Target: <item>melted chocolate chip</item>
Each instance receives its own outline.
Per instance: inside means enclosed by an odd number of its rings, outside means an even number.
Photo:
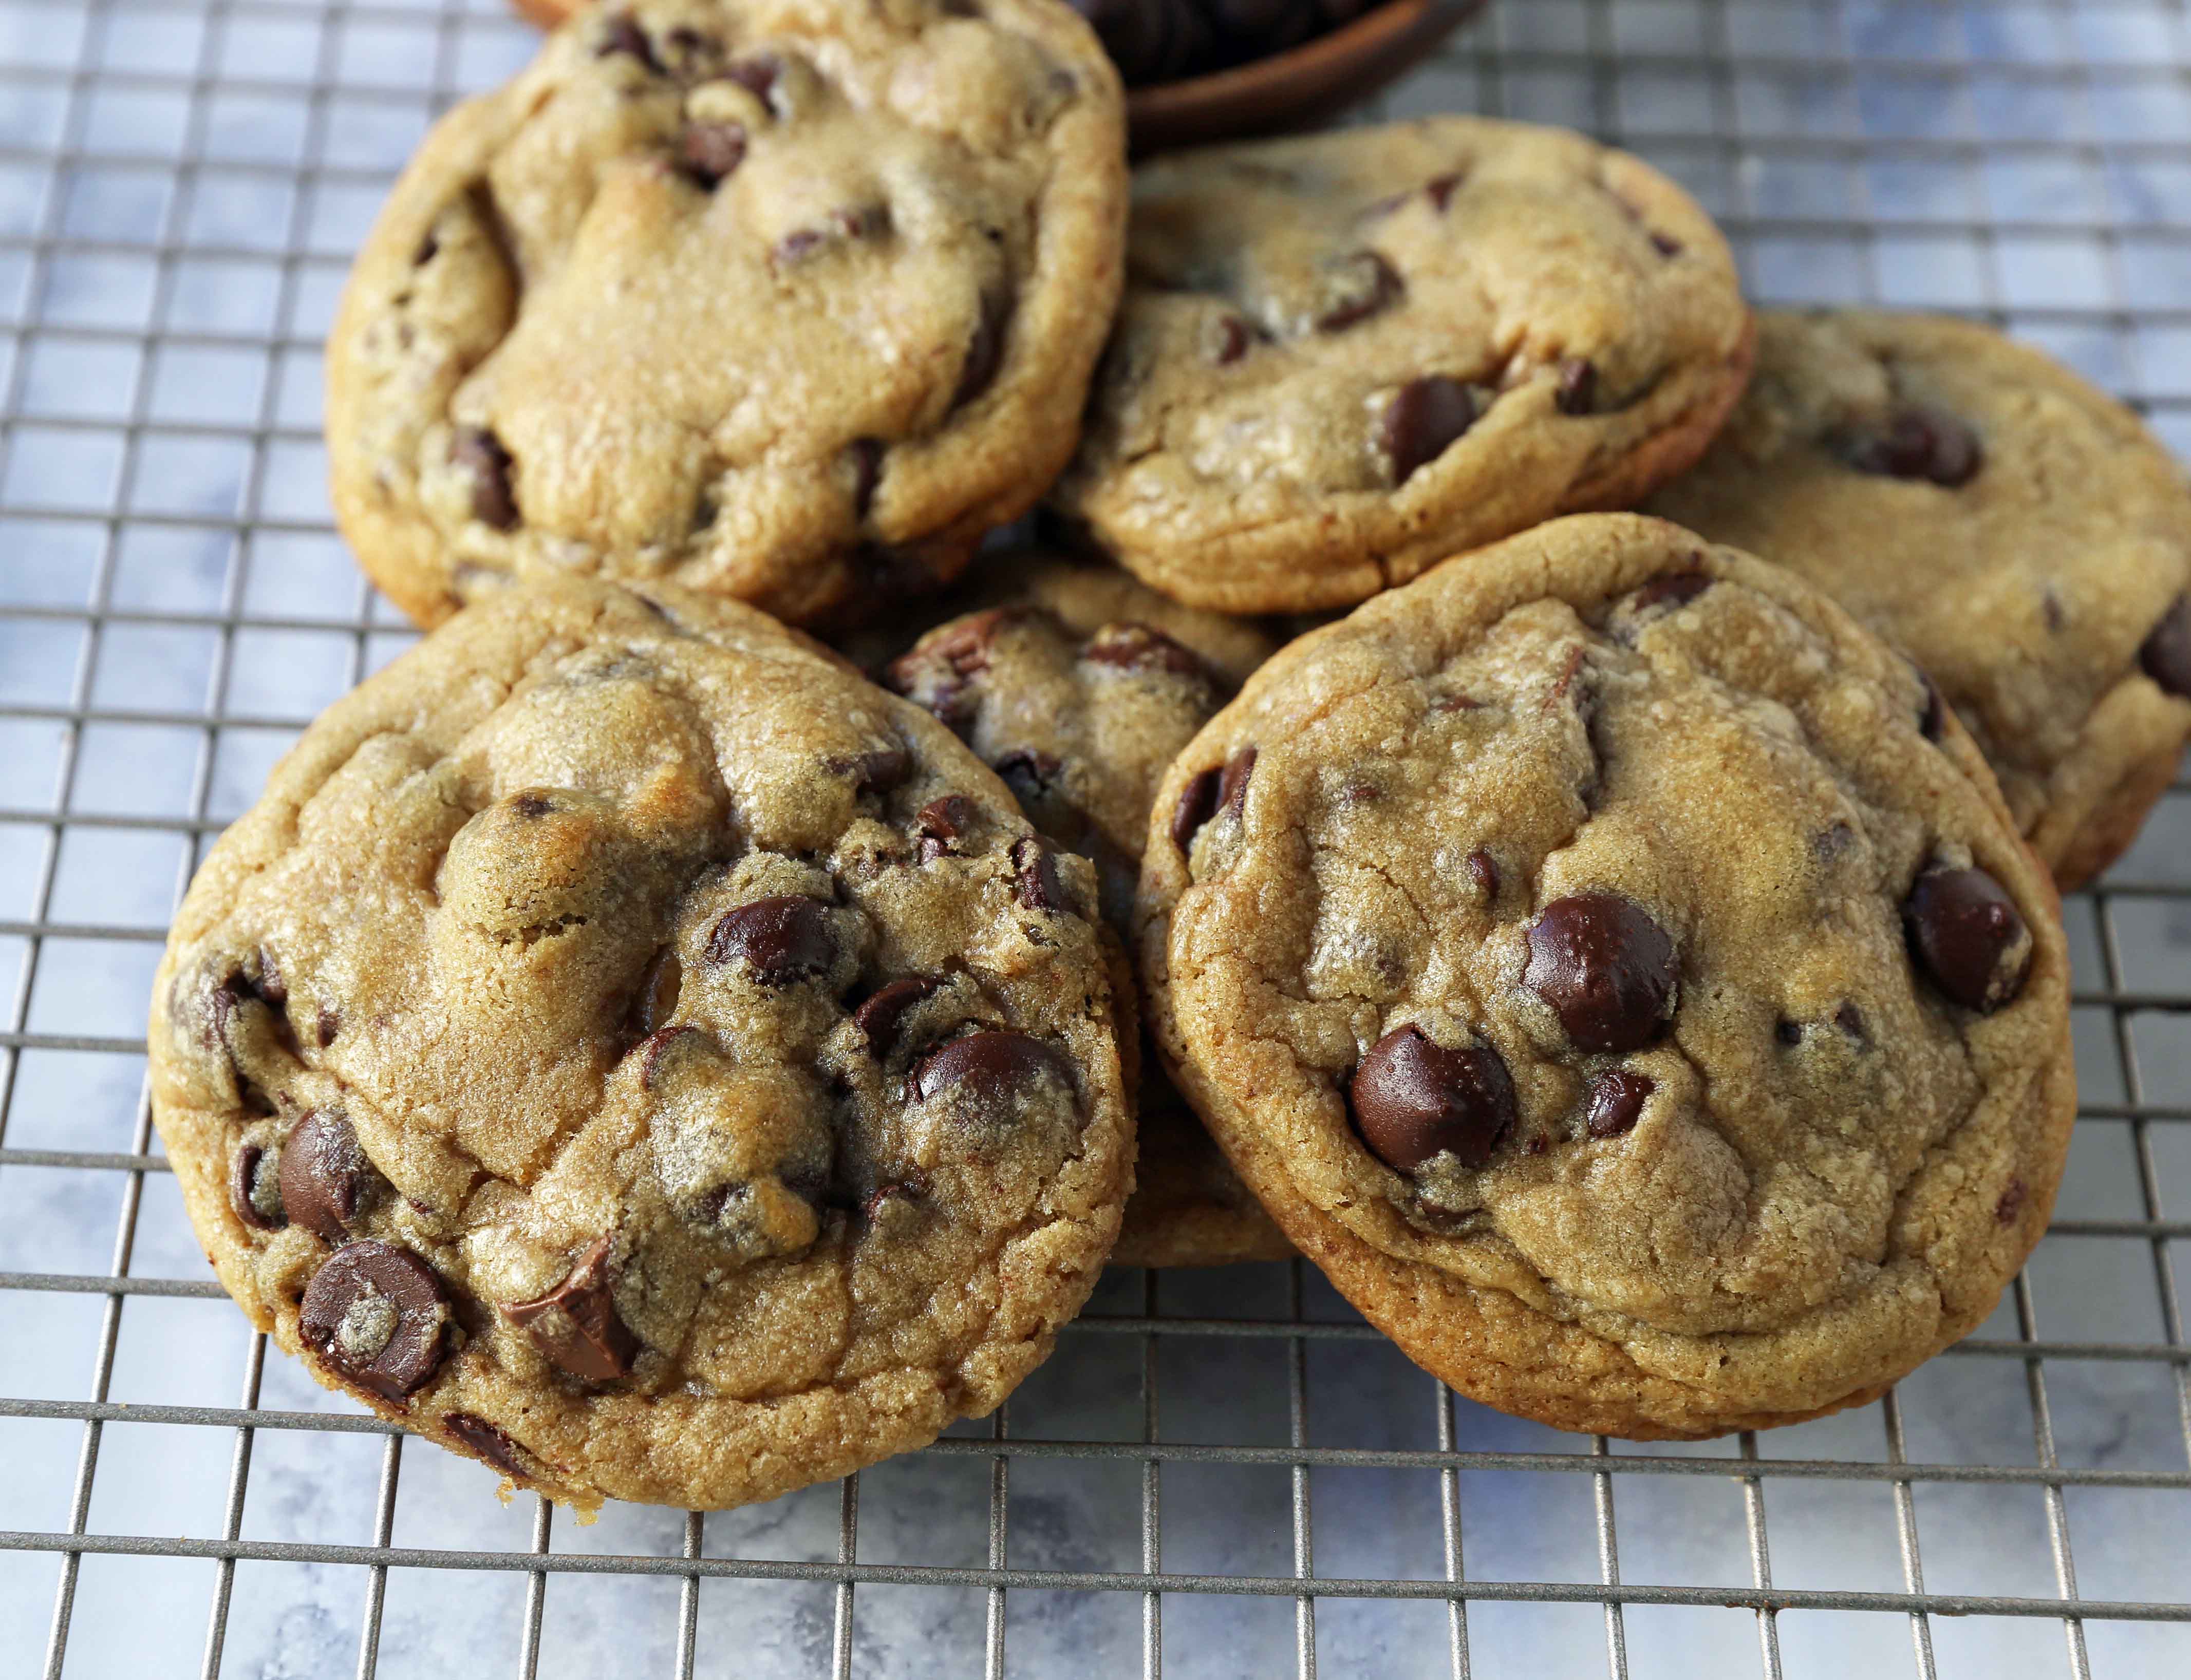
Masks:
[[[2148,676],[2165,691],[2178,697],[2191,698],[2191,595],[2178,595],[2141,647],[2138,661]]]
[[[1465,179],[1460,173],[1450,173],[1431,179],[1424,190],[1433,209],[1441,214],[1446,210],[1453,195]]]
[[[496,530],[509,531],[521,522],[511,480],[512,458],[493,431],[474,428],[461,428],[454,434],[450,450],[451,463],[469,473],[473,480],[471,517]]]
[[[962,794],[945,794],[923,806],[914,817],[914,829],[921,842],[920,854],[923,860],[954,850],[953,843],[970,832],[978,814],[972,801]]]
[[[1675,1008],[1678,965],[1672,941],[1657,922],[1631,900],[1609,893],[1589,892],[1553,900],[1527,931],[1528,956],[1522,982],[1553,1009],[1574,1046],[1585,1051],[1619,1053],[1642,1048],[1661,1036]]]
[[[229,1189],[231,1208],[246,1225],[262,1231],[280,1229],[288,1223],[281,1197],[278,1157],[270,1158],[259,1144],[246,1142],[239,1147],[231,1161]]]
[[[1612,1070],[1599,1074],[1591,1081],[1585,1125],[1590,1137],[1602,1138],[1624,1134],[1634,1127],[1655,1084],[1648,1076],[1626,1070]]]
[[[1219,803],[1221,771],[1214,766],[1192,777],[1181,794],[1172,817],[1169,831],[1175,845],[1184,854],[1190,852],[1194,837],[1215,814]]]
[[[596,59],[604,59],[620,54],[635,58],[649,71],[659,74],[662,68],[648,35],[629,13],[617,13],[606,20],[602,40],[595,51]]]
[[[696,1033],[700,1030],[690,1025],[669,1025],[654,1031],[637,1046],[635,1053],[637,1057],[641,1089],[655,1089],[660,1064],[672,1045],[686,1036]]]
[[[359,1144],[350,1122],[339,1113],[317,1110],[306,1114],[291,1131],[279,1152],[279,1178],[282,1205],[287,1218],[332,1245],[344,1244],[380,1178]]]
[[[1243,818],[1245,802],[1251,777],[1258,758],[1258,749],[1251,745],[1236,752],[1225,763],[1217,795],[1218,806],[1230,813],[1236,820]]]
[[[1014,1092],[1046,1075],[1062,1080],[1069,1090],[1073,1083],[1066,1059],[1056,1046],[1023,1033],[1007,1030],[986,1030],[953,1040],[924,1058],[913,1073],[913,1084],[915,1097],[925,1101],[948,1089],[963,1089],[987,1105],[1002,1105]]]
[[[1385,1035],[1365,1053],[1349,1085],[1349,1101],[1357,1128],[1371,1151],[1395,1171],[1410,1173],[1441,1153],[1450,1153],[1466,1168],[1485,1164],[1513,1125],[1517,1110],[1514,1089],[1503,1058],[1488,1047],[1448,1049],[1410,1024]]]
[[[325,1048],[332,1045],[340,1031],[341,1019],[339,1012],[324,1004],[319,1007],[316,1013],[316,1027],[319,1047]]]
[[[978,317],[968,346],[951,406],[955,410],[978,398],[993,383],[1003,362],[1012,308],[1010,297],[1000,292],[985,292],[981,300]]]
[[[448,1298],[439,1277],[418,1255],[385,1242],[363,1240],[338,1249],[315,1274],[302,1298],[299,1327],[304,1340],[342,1376],[399,1405],[430,1380],[447,1354]]]
[[[860,793],[885,793],[903,784],[911,772],[912,763],[910,754],[902,748],[885,748],[865,752],[846,761],[834,761],[831,767],[851,776]]]
[[[1400,297],[1404,288],[1400,276],[1379,253],[1364,249],[1335,260],[1329,266],[1333,279],[1333,302],[1312,322],[1317,330],[1328,333],[1341,331],[1380,312]]]
[[[1403,484],[1417,469],[1438,457],[1473,424],[1478,415],[1475,396],[1466,385],[1443,375],[1420,377],[1400,388],[1387,405],[1380,424],[1379,444],[1391,463],[1393,485]]]
[[[1999,1225],[2008,1226],[2015,1223],[2028,1197],[2028,1188],[2021,1178],[2012,1178],[1997,1200],[1995,1210],[1995,1217]]]
[[[1597,394],[1597,371],[1591,360],[1573,357],[1563,360],[1558,368],[1555,401],[1559,412],[1569,416],[1588,415],[1595,411]]]
[[[856,519],[864,519],[869,511],[882,474],[885,446],[881,440],[869,437],[857,439],[847,446],[846,456],[851,465],[854,512]]]
[[[743,959],[760,985],[779,988],[827,973],[837,959],[838,947],[827,905],[804,895],[777,895],[754,900],[724,914],[710,931],[708,950],[710,958],[720,964]]]
[[[678,166],[680,172],[703,190],[712,191],[740,166],[747,151],[748,136],[743,126],[737,122],[688,123],[679,143]]]
[[[1844,458],[1855,470],[1907,480],[1923,479],[1946,488],[1959,487],[1974,477],[1983,465],[1983,446],[1975,431],[1959,417],[1935,407],[1912,405],[1891,414],[1883,430],[1858,434],[1844,441]]]
[[[530,1301],[505,1304],[501,1310],[511,1322],[527,1332],[543,1354],[561,1370],[584,1381],[603,1383],[629,1373],[640,1348],[638,1339],[619,1317],[613,1301],[608,1264],[611,1239],[605,1235],[596,1240],[580,1256],[563,1281],[548,1293]]]
[[[1082,648],[1079,656],[1084,661],[1137,672],[1164,673],[1194,678],[1207,678],[1208,669],[1198,656],[1171,637],[1149,625],[1131,621],[1104,625]]]
[[[526,1479],[526,1473],[515,1441],[507,1433],[486,1420],[468,1413],[454,1412],[445,1414],[441,1421],[444,1427],[466,1447],[492,1467],[521,1481]]]
[[[1470,853],[1465,860],[1465,866],[1472,881],[1487,902],[1495,900],[1500,882],[1500,873],[1496,861],[1488,852],[1479,849]]]
[[[1920,875],[1904,905],[1904,919],[1910,945],[1918,963],[1951,1000],[1981,1014],[1999,1009],[2019,994],[2031,963],[2032,944],[2027,925],[2009,894],[1990,874],[1977,868],[1935,868]]]
[[[1055,860],[1049,848],[1039,839],[1030,837],[1015,842],[1010,854],[1016,877],[1016,896],[1020,904],[1029,911],[1050,914],[1071,913],[1073,907],[1056,871]]]
[[[1677,607],[1692,601],[1710,587],[1712,579],[1702,571],[1687,571],[1660,575],[1641,586],[1631,597],[1631,609],[1639,613],[1658,606]]]
[[[887,983],[852,1012],[852,1025],[862,1036],[870,1053],[877,1060],[886,1060],[896,1047],[905,1014],[938,990],[941,981],[922,976],[908,976]]]

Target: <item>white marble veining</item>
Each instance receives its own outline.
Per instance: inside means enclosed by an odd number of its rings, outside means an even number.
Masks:
[[[354,617],[367,598],[326,522],[316,349],[349,251],[428,118],[427,94],[487,85],[525,60],[532,39],[497,0],[0,2],[0,810],[51,804],[72,733],[39,708],[225,714],[273,723],[203,733],[162,722],[94,721],[73,737],[71,814],[234,815],[302,720],[410,639],[384,604],[365,638],[314,623]],[[1388,101],[1393,113],[1474,108],[1618,132],[1728,219],[1758,297],[1989,309],[2111,388],[2154,400],[2154,424],[2191,454],[2191,23],[2173,0],[2014,4],[1739,0],[1509,0]],[[181,834],[152,828],[70,827],[41,905],[48,830],[0,816],[0,922],[161,928],[190,862]],[[204,1560],[91,1557],[81,1571],[65,1672],[100,1679],[199,1673],[216,1566]],[[356,1567],[244,1562],[236,1572],[223,1672],[256,1680],[313,1680],[356,1671],[367,1581]],[[1586,1473],[1471,1470],[1459,1479],[1465,1569],[1479,1581],[1599,1581],[1598,1481]],[[2050,1359],[2042,1393],[2063,1466],[2183,1475],[2191,1445],[2179,1373],[2160,1361]],[[1892,1486],[1881,1479],[1762,1479],[1761,1507],[1778,1587],[1898,1592],[1906,1585]],[[86,1522],[92,1533],[219,1537],[236,1439],[224,1429],[117,1423],[105,1428]],[[524,1575],[401,1569],[388,1577],[378,1671],[428,1677],[516,1671],[526,1608]],[[2060,1589],[2040,1488],[1919,1483],[1910,1499],[1929,1591],[2052,1598]],[[384,1449],[380,1437],[267,1429],[255,1435],[240,1533],[247,1541],[370,1543]],[[1139,1569],[1141,1473],[1129,1461],[1018,1459],[1010,1471],[1009,1562],[1029,1569]],[[1609,1477],[1624,1581],[1747,1587],[1754,1569],[1741,1482],[1732,1477]],[[1295,1560],[1285,1469],[1178,1462],[1162,1472],[1163,1566],[1174,1572],[1290,1575]],[[22,936],[0,930],[0,1029],[138,1037],[155,942],[48,936],[30,968]],[[1310,1478],[1318,1575],[1433,1580],[1444,1573],[1438,1479],[1431,1471],[1332,1468]],[[2069,1489],[2062,1508],[2080,1592],[2091,1599],[2191,1601],[2191,1491]],[[1287,1343],[1175,1337],[1157,1344],[1161,1439],[1283,1445],[1289,1431]],[[2034,1464],[2035,1392],[2020,1360],[1950,1354],[1900,1388],[1908,1457],[1923,1465]],[[131,1297],[120,1313],[109,1397],[132,1403],[236,1405],[250,1342],[225,1301]],[[976,1568],[988,1558],[989,1461],[926,1455],[862,1478],[859,1559]],[[538,1672],[588,1677],[676,1672],[677,1583],[557,1574],[545,1590]],[[2140,1239],[2050,1237],[2028,1272],[2036,1335],[2144,1345],[2165,1339],[2152,1245]],[[139,1056],[31,1048],[4,1087],[7,1148],[128,1151],[141,1124]],[[828,1671],[835,1595],[821,1584],[709,1580],[699,1588],[697,1672],[756,1680]],[[0,1165],[0,1271],[101,1274],[115,1264],[127,1175]],[[1308,1343],[1307,1439],[1318,1446],[1434,1448],[1439,1391],[1381,1342]],[[987,1603],[980,1589],[862,1586],[855,1596],[854,1672],[923,1678],[981,1672]],[[1010,1404],[1016,1438],[1138,1440],[1142,1342],[1080,1331]],[[1140,1595],[1010,1593],[1006,1666],[1030,1677],[1139,1672]],[[99,1296],[0,1289],[0,1396],[79,1400],[90,1393],[108,1303]],[[524,1550],[534,1502],[499,1503],[483,1469],[416,1444],[402,1452],[391,1538],[400,1547]],[[1210,1677],[1294,1671],[1293,1600],[1180,1593],[1162,1605],[1165,1672]],[[1604,1673],[1608,1631],[1599,1606],[1471,1603],[1466,1632],[1477,1675]],[[1445,1603],[1320,1599],[1315,1635],[1325,1674],[1450,1673]],[[1759,1672],[1759,1624],[1748,1610],[1630,1607],[1622,1620],[1629,1673],[1689,1677]],[[2078,1021],[2086,1100],[2191,1105],[2191,1014],[2131,1015],[2136,1093],[2107,1010]],[[79,1422],[0,1418],[0,1530],[66,1530],[85,1432]],[[1907,1617],[1813,1609],[1778,1617],[1778,1657],[1790,1677],[1915,1672]],[[1972,1616],[1929,1622],[1938,1673],[2006,1680],[2073,1672],[2060,1622]],[[709,1557],[834,1560],[839,1497],[834,1485],[706,1521]],[[2108,909],[2124,987],[2180,992],[2191,985],[2191,901],[2127,896]],[[2084,1121],[2058,1214],[2085,1221],[2148,1217],[2129,1127]],[[0,1551],[0,1680],[42,1673],[59,1566],[52,1552]],[[2091,1673],[2123,1677],[2191,1673],[2191,1626],[2096,1620],[2083,1627]],[[1285,1316],[1285,1268],[1164,1277],[1158,1306],[1173,1315]],[[206,1278],[169,1177],[146,1174],[128,1268],[138,1277]],[[1887,1426],[1880,1406],[1759,1439],[1762,1459],[1881,1460]],[[617,1507],[589,1529],[555,1521],[555,1551],[677,1555],[680,1514]],[[2191,887],[2191,794],[2177,792],[2116,877]],[[1462,1448],[1587,1455],[1590,1443],[1459,1404]],[[2162,1217],[2191,1208],[2191,1126],[2155,1121],[2148,1144]],[[258,1398],[270,1409],[352,1412],[274,1354]],[[2105,987],[2098,906],[2080,897],[2068,910],[2084,987]],[[129,616],[235,611],[267,625],[219,631]],[[1139,1311],[1141,1274],[1110,1277],[1095,1310]],[[97,601],[111,610],[91,658],[86,619],[25,613]],[[1306,1315],[1352,1317],[1312,1273]],[[1722,1444],[1631,1450],[1734,1457]],[[224,519],[263,521],[241,550]],[[1983,1334],[2018,1334],[2010,1306]]]

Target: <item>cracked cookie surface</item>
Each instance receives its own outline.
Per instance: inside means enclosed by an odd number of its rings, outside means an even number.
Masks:
[[[1672,183],[1636,159],[1563,130],[1470,117],[1441,117],[1277,141],[1203,149],[1141,166],[1134,178],[1126,299],[1090,401],[1087,437],[1052,501],[1145,582],[1186,602],[1237,612],[1291,611],[1352,604],[1449,555],[1568,510],[1625,505],[1695,458],[1741,390],[1750,333],[1729,248],[1705,214]]]
[[[2046,1224],[2074,1115],[2066,955],[2051,883],[2019,838],[1977,748],[1904,660],[1795,576],[1655,519],[1601,514],[1561,519],[1445,566],[1283,650],[1183,752],[1158,792],[1141,885],[1141,968],[1159,1049],[1235,1165],[1295,1244],[1412,1357],[1465,1394],[1558,1426],[1642,1438],[1693,1437],[1797,1420],[1869,1399],[1983,1320]]]
[[[368,571],[422,624],[516,576],[557,570],[676,582],[755,602],[787,621],[819,621],[939,586],[959,569],[983,532],[1022,512],[1072,452],[1084,394],[1119,286],[1125,192],[1122,93],[1093,36],[1069,9],[1042,0],[997,0],[977,11],[936,0],[816,9],[792,0],[638,0],[577,15],[515,81],[442,119],[399,181],[356,260],[329,341],[326,426],[338,522]]]
[[[1033,553],[1005,553],[983,562],[972,593],[984,604],[930,630],[886,667],[886,683],[950,725],[1012,789],[1027,818],[1054,843],[1095,862],[1105,917],[1126,939],[1154,790],[1171,761],[1277,645],[1251,624],[1173,604],[1114,569]],[[1242,1183],[1152,1056],[1141,1057],[1138,1092],[1136,1181],[1112,1260],[1120,1265],[1190,1266],[1286,1257],[1294,1251]]]
[[[1099,1275],[1130,1181],[1132,1144],[1092,867],[1036,837],[1000,783],[937,724],[754,610],[690,592],[570,580],[509,591],[468,610],[323,715],[206,859],[179,912],[156,984],[151,1030],[154,1111],[198,1233],[236,1302],[327,1385],[555,1498],[588,1507],[608,1496],[710,1509],[762,1499],[925,1443],[955,1418],[989,1411],[1042,1357]]]
[[[1727,427],[1697,468],[1656,496],[1650,510],[1796,570],[1918,660],[1977,738],[2023,831],[2066,891],[2100,872],[2128,845],[2171,779],[2191,726],[2191,497],[2182,468],[2131,412],[2045,355],[1978,326],[1935,317],[1827,311],[1761,315],[1756,377]]]

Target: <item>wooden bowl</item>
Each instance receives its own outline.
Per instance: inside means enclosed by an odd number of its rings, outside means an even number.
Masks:
[[[1235,138],[1306,128],[1380,89],[1414,66],[1452,31],[1483,8],[1488,0],[1387,0],[1348,24],[1283,53],[1206,76],[1132,90],[1127,97],[1131,148],[1136,155]],[[566,20],[582,0],[512,0],[516,11],[545,29]]]

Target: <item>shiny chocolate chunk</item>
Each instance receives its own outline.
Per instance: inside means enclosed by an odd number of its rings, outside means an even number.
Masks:
[[[1647,1076],[1627,1070],[1611,1070],[1598,1075],[1591,1081],[1585,1125],[1590,1137],[1601,1138],[1620,1135],[1633,1128],[1655,1083]]]
[[[1474,394],[1465,384],[1444,376],[1432,375],[1418,378],[1400,388],[1388,404],[1380,423],[1379,445],[1390,462],[1393,485],[1403,485],[1419,468],[1434,460],[1470,429],[1479,415]]]
[[[564,1280],[550,1291],[531,1301],[503,1305],[504,1316],[528,1333],[544,1355],[561,1370],[586,1382],[606,1382],[629,1372],[641,1344],[619,1317],[613,1301],[608,1264],[611,1239],[604,1235],[585,1248]]]
[[[2019,994],[2029,972],[2034,946],[2029,928],[2010,895],[1993,876],[1978,868],[1934,868],[1920,875],[1904,905],[1904,920],[1911,950],[1919,965],[1949,999],[1979,1013],[1992,1013]]]
[[[834,965],[839,952],[827,905],[803,895],[779,895],[753,901],[729,911],[717,921],[709,936],[708,955],[718,963],[742,961],[763,986],[781,987],[822,974]]]
[[[1372,1152],[1397,1172],[1412,1172],[1440,1154],[1451,1154],[1465,1167],[1485,1165],[1515,1123],[1517,1110],[1514,1088],[1504,1059],[1488,1046],[1452,1050],[1410,1024],[1388,1033],[1369,1048],[1352,1077],[1348,1096],[1356,1126]]]
[[[345,1242],[382,1181],[360,1145],[350,1121],[338,1111],[316,1110],[306,1114],[292,1129],[279,1152],[280,1200],[287,1219],[334,1246]]]
[[[1553,900],[1527,931],[1528,960],[1522,982],[1553,1010],[1574,1046],[1586,1052],[1619,1053],[1641,1049],[1660,1036],[1675,1011],[1679,968],[1672,940],[1657,922],[1633,901],[1610,893],[1588,892]]]
[[[313,1276],[300,1304],[300,1330],[305,1342],[343,1376],[399,1405],[431,1379],[447,1354],[451,1318],[447,1295],[437,1274],[418,1254],[384,1241],[361,1240],[337,1250]]]

